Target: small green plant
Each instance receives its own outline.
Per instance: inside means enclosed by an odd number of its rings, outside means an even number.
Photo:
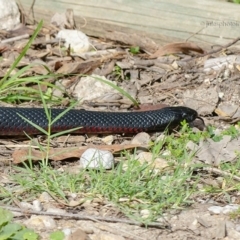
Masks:
[[[17,223],[12,223],[13,215],[11,212],[4,209],[0,208],[0,239],[3,240],[35,240],[39,239],[39,235],[37,234],[33,231]]]
[[[57,121],[65,114],[77,104],[77,102],[68,108],[63,111],[57,116],[53,119],[52,120],[51,113],[51,109],[48,109],[44,96],[39,86],[39,94],[40,94],[43,105],[43,107],[45,111],[46,117],[48,121],[48,126],[47,130],[42,128],[23,116],[20,115],[21,118],[37,129],[44,135],[45,135],[47,139],[47,143],[46,147],[43,147],[41,144],[37,143],[36,143],[39,147],[43,153],[46,153],[44,158],[42,160],[42,164],[47,166],[48,164],[48,157],[50,146],[50,140],[54,138],[65,134],[70,133],[81,128],[81,126],[76,128],[55,133],[52,133],[51,128],[53,124]],[[32,165],[31,160],[30,158],[30,165]],[[29,135],[29,139],[31,139]]]
[[[235,220],[240,219],[240,207],[235,211],[234,211],[229,214],[230,218]]]
[[[140,51],[140,47],[138,46],[134,46],[130,47],[130,53],[134,54],[138,54]]]
[[[116,81],[120,80],[121,78],[122,80],[122,71],[121,67],[116,65],[114,68],[113,72],[116,78]]]
[[[128,74],[124,75],[122,68],[119,66],[115,66],[113,71],[113,75],[114,75],[116,81],[130,80],[130,74]]]
[[[233,0],[233,3],[240,4],[240,0]]]
[[[47,70],[48,74],[44,75],[29,76],[23,77],[26,72],[32,68],[35,64],[30,64],[20,69],[14,74],[14,71],[21,60],[25,55],[41,29],[43,22],[41,21],[38,25],[36,29],[26,45],[21,52],[8,71],[2,79],[0,79],[0,100],[5,102],[14,103],[20,103],[24,101],[39,101],[39,95],[38,90],[32,87],[33,84],[38,84],[42,86],[49,88],[44,95],[45,99],[51,102],[55,102],[61,103],[61,99],[52,96],[52,91],[49,91],[49,89],[57,89],[63,91],[61,88],[57,87],[49,81],[47,79],[59,77],[60,75],[53,74],[48,68],[47,66],[43,65],[43,67]]]

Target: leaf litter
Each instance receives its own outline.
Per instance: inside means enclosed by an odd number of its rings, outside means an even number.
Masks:
[[[217,142],[211,139],[203,140],[201,140],[199,144],[196,144],[192,142],[189,142],[187,146],[190,149],[194,152],[196,152],[195,157],[195,159],[215,167],[219,166],[222,163],[227,162],[231,162],[235,161],[239,153],[236,151],[239,149],[240,145],[240,139],[232,139],[232,137],[228,135],[225,135],[221,140]]]

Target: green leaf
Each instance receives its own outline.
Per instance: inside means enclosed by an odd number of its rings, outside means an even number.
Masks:
[[[39,238],[38,234],[37,234],[31,230],[29,230],[23,235],[23,239],[26,240],[37,240]]]
[[[37,240],[39,236],[31,230],[24,227],[20,230],[21,231],[15,232],[14,236],[11,237],[11,240]]]
[[[6,233],[1,233],[0,236],[0,240],[9,240],[12,235],[10,233],[10,235]]]
[[[140,50],[139,46],[132,46],[134,47],[130,47],[130,52],[133,54],[138,54]]]
[[[13,214],[9,211],[2,208],[0,208],[0,217],[1,215],[0,220],[0,228],[4,225],[12,220],[13,216]]]
[[[50,240],[63,240],[65,236],[63,232],[61,231],[57,231],[50,234]]]
[[[10,223],[6,225],[2,228],[2,230],[1,234],[5,235],[3,234],[5,234],[9,236],[12,236],[13,235],[18,231],[22,229],[22,226],[20,224],[14,223]]]

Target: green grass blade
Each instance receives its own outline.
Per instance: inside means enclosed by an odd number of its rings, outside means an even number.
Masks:
[[[9,70],[4,77],[0,82],[0,88],[3,81],[4,83],[7,80],[11,73],[16,67],[26,53],[30,47],[32,43],[37,36],[41,29],[43,24],[43,21],[40,21],[36,29],[26,45],[21,52],[21,53],[14,62]]]
[[[40,132],[41,132],[46,135],[48,135],[48,132],[44,129],[39,126],[26,118],[23,116],[17,113],[18,117],[19,116],[25,121],[34,127]]]
[[[113,83],[109,81],[103,79],[99,77],[91,76],[92,77],[97,80],[106,84],[110,86],[114,89],[121,93],[122,95],[126,97],[133,102],[134,106],[139,106],[138,102],[127,92],[121,88],[117,86]]]
[[[74,103],[69,107],[60,113],[56,118],[51,121],[51,126],[53,124],[63,116],[70,110],[74,108],[75,106],[79,104],[79,102],[76,102]]]
[[[83,127],[76,127],[78,128],[74,128],[67,130],[55,133],[50,136],[50,138],[53,138],[63,135],[73,132],[82,128]]]

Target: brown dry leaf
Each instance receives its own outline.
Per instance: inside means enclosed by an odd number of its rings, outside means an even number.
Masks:
[[[212,87],[210,88],[204,87],[188,90],[186,90],[183,94],[183,99],[184,105],[191,108],[197,110],[198,114],[203,116],[205,115],[212,114],[214,111],[216,107],[219,100],[218,87],[216,86],[217,87]]]
[[[238,110],[239,106],[237,105],[232,104],[228,102],[224,102],[220,104],[219,104],[218,108],[215,109],[215,113],[219,116],[224,117],[230,117],[232,118]]]
[[[1,42],[0,47],[0,52],[1,54],[8,50],[9,50],[10,46],[9,46],[5,44],[2,44]]]
[[[62,61],[56,61],[54,67],[55,72],[56,71],[62,67],[63,65]]]
[[[19,28],[9,31],[9,33],[8,37],[15,37],[27,34],[32,35],[34,31],[34,29],[32,29],[22,24],[17,27]]]
[[[198,52],[199,53],[203,54],[204,52],[204,50],[195,44],[187,42],[183,42],[181,43],[174,43],[168,44],[158,49],[156,52],[149,56],[149,59],[157,58],[164,55],[178,53],[187,53],[190,51]]]
[[[36,65],[31,67],[31,71],[39,75],[47,75],[48,74],[48,70],[42,65]]]
[[[140,48],[150,52],[153,52],[157,50],[158,46],[153,40],[145,36],[141,36],[137,34],[132,34],[114,31],[112,31],[107,33],[106,34],[106,38],[129,45],[134,46],[139,46]]]
[[[225,117],[230,117],[227,113],[220,109],[217,108],[216,107],[215,112],[218,116]]]
[[[94,146],[96,145],[90,146],[92,145],[82,147],[62,148],[51,148],[49,151],[48,158],[54,161],[59,161],[71,158],[80,158],[80,157],[86,149],[93,147],[97,149],[111,151],[112,153],[116,153],[124,150],[128,150],[133,149],[137,147],[140,147],[140,145],[134,144],[129,144],[123,145],[117,144],[119,145],[114,145],[110,146],[106,145],[100,145]],[[23,162],[29,159],[36,161],[46,158],[46,152],[42,152],[42,151],[30,148],[22,148],[14,151],[12,155],[13,159],[13,163],[16,164]]]
[[[152,105],[148,104],[141,104],[139,107],[139,109],[134,109],[134,111],[139,111],[139,112],[143,111],[147,111],[158,110],[164,108],[169,107],[169,105],[160,103],[161,104],[156,104]]]
[[[187,145],[188,148],[195,152],[196,152],[196,156],[198,160],[207,164],[214,166],[219,166],[221,163],[226,162],[231,162],[235,160],[237,156],[237,155],[236,151],[239,149],[240,143],[239,139],[231,139],[231,136],[227,135],[225,135],[219,142],[215,142],[211,139],[203,140],[199,143],[199,146],[196,144],[190,141]]]
[[[91,60],[82,62],[72,62],[63,64],[63,66],[58,69],[57,72],[59,74],[77,74],[75,73],[82,74],[89,74],[91,73],[98,67],[102,64],[102,61],[99,59],[93,59],[95,60]]]

